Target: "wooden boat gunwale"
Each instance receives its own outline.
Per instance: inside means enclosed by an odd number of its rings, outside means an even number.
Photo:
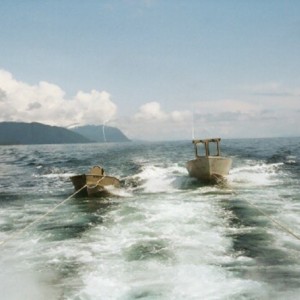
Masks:
[[[120,187],[120,181],[116,177],[110,176],[105,174],[104,169],[98,166],[94,166],[89,173],[85,174],[75,175],[70,177],[76,191],[82,189],[79,195],[84,196],[95,196],[93,195],[101,196],[102,193],[108,193],[107,187],[109,186]],[[82,188],[86,185],[86,186],[83,190]]]

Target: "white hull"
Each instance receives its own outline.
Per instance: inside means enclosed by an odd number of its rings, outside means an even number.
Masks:
[[[188,161],[186,167],[190,176],[205,181],[214,181],[227,175],[228,175],[230,169],[232,164],[232,160],[230,158],[218,156],[207,156],[205,157],[199,157],[193,160]]]

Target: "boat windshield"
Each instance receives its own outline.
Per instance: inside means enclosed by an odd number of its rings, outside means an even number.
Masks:
[[[196,157],[211,156],[220,156],[220,148],[219,143],[221,139],[219,138],[214,138],[216,139],[198,140],[193,140],[193,144],[194,143]]]

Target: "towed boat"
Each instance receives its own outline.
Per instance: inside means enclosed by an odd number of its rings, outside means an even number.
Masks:
[[[110,176],[106,175],[103,168],[99,166],[95,166],[86,174],[76,175],[70,177],[76,191],[78,191],[78,194],[82,196],[102,196],[109,193],[109,187],[120,187],[120,182],[117,178]]]
[[[196,158],[187,162],[186,167],[190,176],[202,181],[209,182],[217,182],[223,179],[228,174],[232,164],[232,159],[228,157],[221,156],[220,149],[220,138],[211,138],[213,139],[193,140],[192,142],[194,145]],[[211,149],[214,145],[214,154],[211,154]],[[202,150],[202,156],[200,153]]]

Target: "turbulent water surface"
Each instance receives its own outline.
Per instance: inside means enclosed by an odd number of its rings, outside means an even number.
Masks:
[[[223,154],[233,157],[233,165],[226,184],[218,185],[204,185],[188,177],[184,162],[194,157],[192,142],[106,144],[13,146],[0,146],[0,241],[5,242],[0,245],[0,283],[1,299],[7,300],[24,299],[65,299],[84,300],[93,299],[300,299],[300,138],[222,140]],[[44,215],[74,193],[69,176],[86,172],[91,166],[100,164],[108,173],[122,179],[122,187],[112,191],[113,195],[102,199],[71,198],[47,215]],[[30,224],[41,217],[39,222]]]

